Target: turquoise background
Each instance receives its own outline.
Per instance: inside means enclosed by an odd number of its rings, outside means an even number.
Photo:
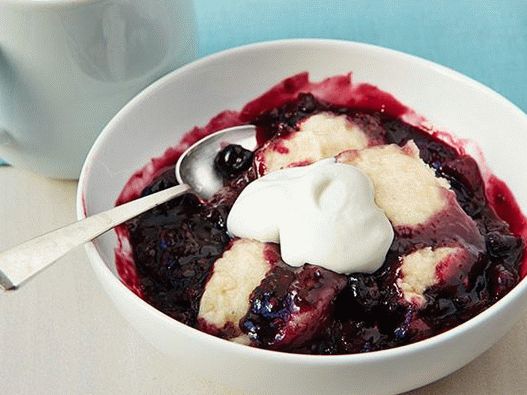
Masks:
[[[370,43],[410,53],[453,68],[489,86],[505,96],[527,112],[527,0],[334,0],[330,1],[268,0],[195,0],[200,42],[199,52],[201,56],[234,46],[265,40],[303,37],[345,39]]]
[[[200,41],[199,57],[228,48],[258,41],[286,38],[327,38],[353,40],[379,45],[413,54],[453,68],[489,86],[499,92],[527,112],[527,0],[336,0],[325,1],[277,0],[194,0]]]

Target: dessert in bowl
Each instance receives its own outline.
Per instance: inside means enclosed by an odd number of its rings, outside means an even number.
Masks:
[[[127,318],[157,347],[197,367],[206,363],[209,377],[232,371],[242,372],[246,379],[230,375],[223,380],[240,386],[272,375],[272,389],[297,392],[326,389],[396,392],[424,384],[455,370],[489,347],[513,322],[512,316],[521,311],[524,282],[520,282],[524,245],[521,238],[525,221],[507,186],[467,154],[474,147],[430,127],[439,125],[459,136],[477,141],[486,155],[500,127],[519,140],[526,116],[496,94],[455,73],[415,58],[370,46],[332,41],[290,41],[250,46],[205,59],[166,77],[131,102],[108,126],[90,154],[79,186],[82,216],[111,203],[110,195],[120,203],[174,183],[172,167],[184,148],[197,139],[223,127],[252,122],[258,126],[259,147],[253,154],[229,145],[217,158],[218,169],[225,175],[225,189],[206,203],[190,194],[142,216],[120,230],[119,241],[109,236],[88,247],[97,273]],[[371,193],[350,200],[373,199],[378,211],[359,209],[368,220],[354,237],[378,243],[360,243],[349,257],[348,248],[340,248],[343,259],[319,252],[327,250],[324,237],[352,215],[326,223],[324,215],[318,224],[328,232],[303,232],[304,226],[285,232],[292,221],[279,222],[287,213],[309,206],[309,196],[288,188],[285,199],[270,191],[259,210],[250,199],[250,189],[265,179],[293,186],[286,173],[295,173],[302,186],[322,185],[322,189],[310,198],[330,210],[337,205],[331,188],[340,188],[336,174],[354,168],[370,183]],[[519,150],[505,144],[487,156],[490,166],[513,190],[521,206],[526,190],[504,163],[503,149]],[[305,248],[285,251],[287,235],[305,234]],[[325,262],[347,263],[354,256],[363,256],[355,267],[327,266]],[[109,269],[117,246],[117,271],[128,290]],[[216,339],[181,324],[170,317],[232,342]],[[288,197],[300,203],[298,209],[285,209]],[[325,357],[305,354],[368,353]],[[501,115],[499,123],[484,110],[489,108]],[[449,102],[428,101],[432,97],[449,97]],[[290,376],[301,377],[303,384],[290,383]],[[224,81],[215,80],[216,73],[228,73]],[[240,206],[241,220],[230,220]],[[253,194],[253,200],[266,192],[264,187]],[[372,237],[368,235],[376,228],[385,230]],[[328,57],[333,60],[331,67],[321,60]],[[313,81],[298,70],[310,71]],[[260,95],[278,81],[282,81],[264,95]],[[416,373],[410,377],[402,373],[410,369]],[[268,70],[270,59],[278,64]],[[146,162],[147,166],[126,179]],[[188,113],[194,106],[200,114]],[[362,254],[368,248],[377,254]],[[279,241],[274,235],[279,224]],[[386,380],[376,378],[381,371]]]

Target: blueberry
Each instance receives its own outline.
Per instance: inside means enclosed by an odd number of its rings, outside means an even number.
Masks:
[[[253,152],[245,149],[239,145],[232,144],[227,146],[218,153],[215,158],[214,163],[215,170],[225,179],[229,180],[234,178],[250,168],[253,157]]]
[[[299,102],[298,106],[299,110],[305,113],[311,113],[315,110],[317,106],[317,102],[315,98],[312,94],[300,94],[299,97]]]
[[[493,295],[496,299],[500,299],[506,294],[517,284],[518,280],[518,275],[512,271],[506,268],[504,265],[499,264],[490,269],[490,279],[491,291]]]
[[[486,236],[486,245],[488,252],[492,257],[497,258],[502,258],[507,256],[511,254],[521,246],[521,240],[517,237],[513,235],[502,234],[501,232],[489,232]]]

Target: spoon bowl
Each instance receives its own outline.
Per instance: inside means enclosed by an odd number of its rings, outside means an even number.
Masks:
[[[194,192],[204,199],[208,199],[214,195],[223,185],[222,179],[217,173],[214,168],[214,160],[218,152],[225,147],[232,144],[237,144],[248,150],[252,151],[257,148],[256,131],[255,125],[242,125],[221,130],[206,137],[198,141],[187,149],[180,157],[177,162],[175,167],[176,177],[179,184],[186,184],[190,186]]]

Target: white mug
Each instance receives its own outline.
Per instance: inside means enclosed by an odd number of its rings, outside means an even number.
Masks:
[[[0,157],[13,165],[55,178],[74,179],[78,177],[84,158],[97,135],[117,111],[138,92],[155,80],[173,69],[192,60],[196,52],[196,33],[192,0],[0,0]]]

